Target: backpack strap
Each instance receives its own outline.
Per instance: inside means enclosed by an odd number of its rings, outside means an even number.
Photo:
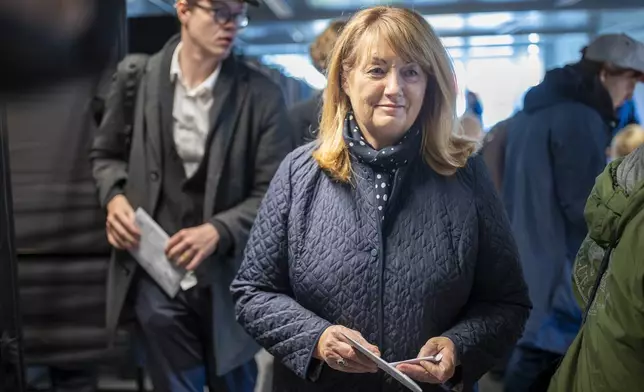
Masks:
[[[149,56],[144,54],[129,54],[119,64],[117,70],[119,78],[122,82],[124,121],[124,133],[128,154],[130,149],[131,139],[134,123],[137,92],[142,78],[147,66]]]

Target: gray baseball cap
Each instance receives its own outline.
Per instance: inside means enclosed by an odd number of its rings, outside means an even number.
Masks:
[[[644,43],[636,40],[625,34],[605,34],[597,37],[586,47],[584,58],[594,61],[611,63],[618,67],[626,69],[631,69],[644,74]]]

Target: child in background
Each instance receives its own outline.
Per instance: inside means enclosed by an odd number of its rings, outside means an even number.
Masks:
[[[630,124],[625,127],[616,134],[611,144],[609,155],[610,161],[628,155],[644,143],[644,129],[642,126],[635,124]]]

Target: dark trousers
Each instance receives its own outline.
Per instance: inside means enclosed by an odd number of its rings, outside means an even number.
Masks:
[[[517,346],[513,353],[506,371],[504,392],[529,392],[530,388],[540,374],[545,370],[550,367],[552,363],[560,357],[560,354],[533,348]]]
[[[210,290],[205,288],[194,288],[187,291],[180,291],[174,299],[169,298],[157,284],[146,274],[142,273],[135,283],[134,308],[140,331],[140,338],[144,349],[145,357],[144,361],[153,383],[156,392],[203,392],[205,385],[212,392],[253,392],[257,376],[257,366],[254,360],[250,363],[236,369],[222,377],[216,377],[215,360],[212,341],[212,311]]]

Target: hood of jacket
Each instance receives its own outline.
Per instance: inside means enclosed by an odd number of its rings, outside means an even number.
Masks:
[[[580,64],[572,64],[561,68],[557,68],[547,72],[542,82],[528,91],[524,100],[524,109],[528,114],[565,102],[578,102],[590,107],[598,112],[606,123],[610,124],[616,120],[616,114],[610,95],[597,76],[584,71]]]
[[[629,221],[635,217],[644,207],[644,145],[628,156],[611,162],[597,179],[596,183],[587,202],[585,210],[585,216],[589,231],[589,236],[598,244],[604,248],[608,247],[613,242],[617,242]]]

